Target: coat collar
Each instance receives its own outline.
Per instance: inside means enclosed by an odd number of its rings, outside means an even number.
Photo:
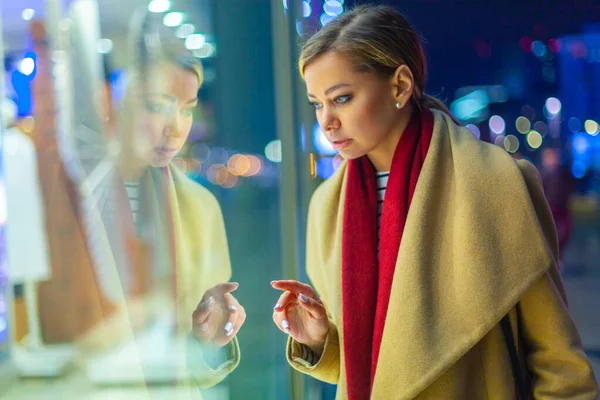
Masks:
[[[422,169],[409,212],[396,266],[372,397],[385,398],[390,393],[397,393],[396,399],[412,399],[428,387],[484,337],[517,302],[527,289],[551,266],[552,260],[523,177],[517,165],[507,153],[500,148],[479,141],[467,129],[455,125],[447,115],[434,110],[434,131],[430,149]],[[337,173],[319,189],[313,207],[328,209],[309,220],[309,235],[315,234],[318,261],[341,272],[341,240],[346,168],[344,164]],[[330,281],[327,291],[341,293]],[[334,305],[338,316],[342,315],[340,302]]]

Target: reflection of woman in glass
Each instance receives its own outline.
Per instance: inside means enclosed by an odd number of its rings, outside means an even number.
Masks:
[[[314,193],[308,215],[307,272],[315,288],[297,281],[276,281],[271,284],[283,292],[272,317],[279,328],[290,335],[287,353],[291,366],[318,379],[338,385],[337,399],[485,399],[567,398],[596,399],[596,381],[567,308],[563,286],[557,271],[557,240],[551,216],[534,166],[524,161],[515,162],[503,149],[481,142],[452,119],[444,104],[424,93],[426,66],[420,38],[403,16],[389,7],[367,7],[348,12],[331,22],[306,43],[300,57],[300,68],[321,129],[347,162]]]
[[[189,333],[186,359],[189,366],[197,367],[194,378],[203,386],[212,386],[222,379],[239,363],[239,351],[236,335],[245,320],[245,310],[231,293],[237,289],[238,284],[229,282],[231,272],[227,241],[220,207],[210,192],[190,179],[171,162],[182,148],[190,132],[194,109],[197,105],[197,93],[202,83],[202,70],[200,62],[182,47],[182,41],[170,36],[172,32],[154,31],[143,25],[142,30],[148,29],[134,46],[138,63],[131,71],[118,126],[121,149],[118,159],[119,182],[113,214],[115,229],[108,234],[124,286],[124,293],[129,298],[159,299],[166,293],[175,312],[175,331],[185,334]]]

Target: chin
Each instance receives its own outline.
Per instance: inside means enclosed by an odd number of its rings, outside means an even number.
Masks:
[[[367,153],[362,152],[341,150],[338,152],[341,157],[347,160],[351,160],[359,158],[365,155]]]
[[[151,163],[149,164],[153,167],[158,168],[162,168],[168,166],[172,160],[171,158],[160,158],[156,157],[158,158],[153,159]]]

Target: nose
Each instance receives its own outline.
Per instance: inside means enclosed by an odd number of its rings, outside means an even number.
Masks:
[[[333,109],[324,106],[322,110],[321,114],[318,118],[318,120],[320,127],[323,132],[327,132],[336,130],[340,128],[341,124],[339,118]]]
[[[174,113],[174,115],[166,121],[164,132],[165,136],[170,137],[177,137],[181,136],[181,128],[182,124],[181,122],[181,118],[178,113]]]

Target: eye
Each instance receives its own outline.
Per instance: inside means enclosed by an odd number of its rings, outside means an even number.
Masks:
[[[159,103],[153,102],[146,102],[145,107],[146,108],[148,112],[158,114],[165,114],[167,111],[167,107],[164,105]]]
[[[321,103],[313,102],[309,101],[309,104],[314,107],[314,108],[318,110],[322,108],[322,104]]]
[[[194,108],[184,108],[181,112],[183,116],[187,117],[191,117],[193,114],[193,112]]]
[[[344,104],[348,103],[352,98],[352,96],[350,95],[343,95],[336,97],[334,100],[335,103],[343,105]]]

